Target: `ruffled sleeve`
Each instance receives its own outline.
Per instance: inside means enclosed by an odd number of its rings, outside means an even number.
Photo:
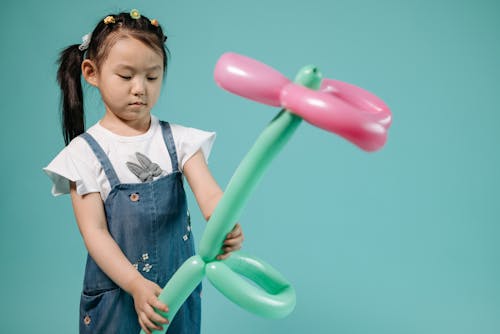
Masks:
[[[55,196],[70,193],[70,181],[76,182],[77,194],[82,195],[93,192],[99,192],[98,182],[96,177],[97,173],[95,156],[91,152],[87,144],[80,138],[76,138],[55,157],[43,170],[49,177],[53,184],[51,193]]]
[[[216,133],[188,127],[184,127],[179,125],[172,125],[172,131],[176,145],[177,152],[181,170],[182,170],[185,163],[199,150],[201,150],[207,163],[216,137]]]

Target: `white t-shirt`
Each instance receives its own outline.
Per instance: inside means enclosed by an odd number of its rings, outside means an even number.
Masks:
[[[121,183],[140,183],[139,178],[127,167],[126,162],[130,162],[138,164],[136,152],[143,154],[153,162],[159,165],[162,170],[162,174],[154,179],[172,172],[172,166],[158,118],[152,115],[150,127],[146,133],[136,136],[121,136],[113,133],[103,127],[98,123],[89,128],[87,132],[96,140],[108,157]],[[52,193],[55,196],[69,193],[69,181],[75,182],[78,194],[82,195],[93,192],[99,192],[104,202],[111,190],[110,184],[100,163],[87,142],[82,137],[77,137],[70,142],[50,163],[44,170],[53,182]],[[175,124],[170,125],[177,153],[179,167],[182,172],[184,164],[200,149],[207,161],[215,138],[215,132],[208,132]]]

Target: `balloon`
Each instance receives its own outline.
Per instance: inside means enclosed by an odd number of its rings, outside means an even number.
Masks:
[[[160,294],[158,299],[162,301],[168,305],[169,311],[166,313],[157,309],[156,312],[167,318],[171,321],[183,303],[202,280],[205,274],[205,263],[199,255],[194,255],[184,262],[183,264],[176,272],[168,282]],[[169,326],[164,325],[165,331],[156,331],[156,333],[164,333]]]
[[[233,53],[225,53],[217,62],[214,73],[214,79],[223,88],[235,94],[255,100],[259,102],[273,106],[280,106],[279,99],[281,88],[290,82],[290,80],[277,71],[272,68],[253,59]]]
[[[327,131],[335,133],[350,141],[362,149],[368,151],[374,151],[380,149],[386,142],[388,129],[391,124],[392,117],[389,109],[382,100],[373,94],[356,86],[332,79],[324,79],[318,92],[308,88],[307,84],[300,85],[290,82],[274,69],[247,57],[231,53],[222,56],[217,65],[215,78],[220,87],[239,95],[256,101],[275,106],[281,106],[312,124]]]
[[[312,124],[329,131],[337,133],[368,151],[380,148],[385,142],[387,130],[391,122],[391,113],[382,101],[372,94],[355,86],[328,79],[322,81],[322,75],[314,65],[305,66],[299,71],[293,83],[274,69],[253,59],[233,53],[226,53],[220,58],[215,67],[214,78],[219,86],[238,95],[273,106],[285,106],[263,131],[236,170],[208,222],[199,245],[198,254],[185,261],[166,285],[158,298],[170,307],[168,313],[157,311],[171,321],[184,301],[206,275],[211,283],[230,300],[247,310],[264,317],[283,318],[293,311],[296,301],[295,290],[287,280],[275,269],[260,259],[234,251],[229,258],[221,261],[216,260],[226,235],[231,231],[238,220],[247,201],[269,165],[285,145],[304,119]],[[162,331],[153,331],[153,333],[165,333],[168,327],[164,325]]]
[[[206,268],[206,274],[210,282],[229,299],[243,308],[251,312],[264,317],[277,318],[282,318],[289,314],[295,307],[295,291],[288,281],[277,271],[265,262],[254,257],[248,256],[238,251],[238,254],[233,254],[227,259],[220,262],[214,261],[209,263]],[[242,279],[237,274],[244,276],[257,284],[259,288]]]

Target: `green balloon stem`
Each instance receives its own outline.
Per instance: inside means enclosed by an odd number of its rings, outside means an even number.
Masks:
[[[221,247],[226,235],[231,231],[235,224],[239,219],[244,206],[271,162],[289,140],[301,122],[301,118],[284,110],[282,110],[271,122],[264,130],[257,140],[252,148],[244,158],[235,172],[208,223],[199,246],[199,253],[205,261],[212,261],[220,253]]]

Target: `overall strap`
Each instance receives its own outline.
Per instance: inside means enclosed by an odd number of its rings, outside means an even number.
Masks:
[[[80,136],[85,139],[101,164],[101,165],[104,170],[110,184],[111,188],[119,184],[120,182],[114,169],[109,159],[101,147],[93,137],[89,133],[85,132]]]
[[[172,167],[172,171],[180,171],[179,167],[178,166],[178,159],[174,141],[170,125],[169,123],[164,121],[160,121],[160,123],[162,130],[163,137],[169,153],[171,161]]]

